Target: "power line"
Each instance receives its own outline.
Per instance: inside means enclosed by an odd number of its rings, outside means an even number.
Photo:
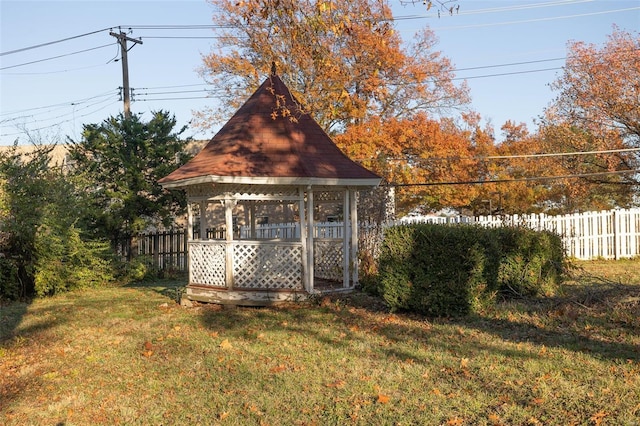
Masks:
[[[513,66],[534,64],[539,63],[556,61],[563,60],[567,60],[567,57],[560,57],[558,58],[552,58],[536,60],[517,62],[498,64],[482,66],[468,67],[462,68],[458,68],[454,70],[456,72],[473,70],[493,68],[502,67]]]
[[[76,112],[84,110],[92,107],[98,105],[102,104],[106,102],[113,102],[113,100],[109,99],[105,99],[97,101],[96,101],[87,105],[83,106],[77,110],[75,110],[75,107],[79,105],[80,104],[76,104],[72,105],[74,106],[74,111],[61,114],[57,116],[49,117],[50,118],[36,120],[35,122],[43,122],[48,121],[55,120],[66,117],[70,115],[72,115]]]
[[[541,18],[537,18],[525,20],[501,22],[497,23],[477,24],[461,26],[442,27],[432,28],[435,30],[453,30],[473,28],[477,28],[508,25],[520,24],[536,22],[540,22],[556,20],[589,16],[593,16],[612,13],[625,12],[636,10],[640,10],[640,7],[631,7],[633,8],[628,8],[595,12],[562,16]]]
[[[491,156],[483,157],[486,159],[500,159],[523,158],[529,158],[550,157],[563,156],[586,155],[603,154],[612,153],[633,152],[640,151],[640,148],[626,148],[622,149],[603,150],[595,151],[580,151],[574,152],[552,153],[527,154],[515,155]]]
[[[141,96],[154,95],[171,94],[192,93],[199,93],[208,91],[206,90],[208,89],[193,90],[171,91],[163,91],[150,93],[148,92],[144,92],[138,93],[137,91],[142,89],[138,89],[132,88],[132,90],[135,94],[136,95]]]
[[[213,39],[228,38],[230,37],[218,36],[141,36],[140,39],[195,39]],[[233,37],[236,38],[248,38],[246,37]]]
[[[454,81],[475,79],[482,78],[488,78],[505,76],[514,75],[526,74],[559,70],[563,69],[563,67],[551,67],[553,68],[548,68],[529,70],[500,73],[481,75],[472,76],[464,77],[454,77],[448,80]],[[440,79],[436,81],[441,81]],[[420,84],[419,82],[415,84]]]
[[[75,39],[95,34],[101,32],[109,30],[111,28],[106,28],[86,33],[69,37],[62,39],[27,47],[5,52],[0,53],[0,56],[4,56],[38,48],[55,44]]]
[[[114,44],[110,43],[105,45],[95,47],[74,52],[55,56],[38,60],[28,62],[20,64],[8,66],[0,68],[0,70],[4,70],[19,67],[33,64],[51,60],[82,53],[99,49],[106,47],[112,46]]]
[[[469,156],[465,157],[459,156],[435,157],[429,157],[422,160],[435,161],[450,161],[473,160],[482,161],[504,159],[536,158],[549,157],[575,156],[586,155],[592,155],[618,153],[629,152],[636,152],[640,151],[640,148],[623,148],[619,149],[603,150],[581,151],[550,153],[519,154],[511,155],[481,156]],[[388,158],[388,160],[397,161],[401,161],[405,158]],[[361,158],[355,160],[362,161],[367,161],[371,158]]]
[[[203,96],[199,97],[183,97],[161,98],[155,98],[137,99],[136,102],[144,102],[157,101],[178,100],[185,100],[206,99],[211,99],[211,97],[209,96]]]
[[[197,84],[174,85],[166,86],[146,87],[142,87],[135,90],[146,90],[163,89],[167,89],[185,87],[208,86],[207,85],[209,84],[205,83],[199,83]]]
[[[49,125],[37,128],[29,129],[29,131],[38,131],[52,128],[57,127],[63,124],[75,121],[77,119],[85,117],[96,113],[119,102],[117,101],[113,101],[101,107],[81,115],[75,116],[70,119],[59,122]],[[16,136],[24,134],[24,132],[19,132],[15,133],[10,133],[0,134],[1,137],[10,136]],[[87,107],[88,108],[95,105],[99,104],[104,101],[101,101]],[[70,115],[75,114],[72,112],[66,115]],[[38,121],[44,121],[43,119]]]
[[[529,4],[510,6],[505,6],[481,9],[471,10],[462,9],[457,12],[455,16],[460,16],[482,14],[502,12],[508,12],[525,10],[537,8],[542,8],[558,6],[565,6],[583,3],[593,2],[595,0],[562,0],[558,1],[552,1]],[[419,19],[440,17],[440,14],[429,14],[425,15],[411,15],[398,17],[394,18],[397,20]]]
[[[60,70],[54,71],[32,72],[10,73],[12,72],[6,73],[2,73],[2,75],[9,75],[13,76],[24,75],[45,75],[58,74],[81,70],[89,69],[93,68],[102,67],[108,64],[103,62],[102,64],[98,64],[94,65]]]
[[[440,186],[463,185],[477,185],[495,183],[503,183],[522,182],[539,181],[565,179],[569,179],[600,176],[609,175],[615,175],[631,173],[640,173],[640,169],[631,169],[629,170],[624,170],[604,172],[599,172],[552,176],[539,176],[522,178],[502,179],[477,180],[471,181],[452,181],[436,182],[414,183],[392,183],[391,186],[400,187],[408,187],[415,186],[419,187],[424,186]]]
[[[119,89],[113,89],[108,91],[92,96],[75,100],[63,102],[56,104],[25,109],[14,111],[4,112],[0,112],[0,116],[6,115],[17,114],[38,110],[57,107],[64,106],[71,106],[75,105],[95,99],[101,97],[108,96],[112,96],[118,93]]]
[[[229,25],[213,25],[209,24],[205,25],[199,24],[184,24],[180,25],[132,25],[122,26],[131,29],[151,29],[160,30],[164,29],[177,30],[203,30],[233,28],[233,26]]]

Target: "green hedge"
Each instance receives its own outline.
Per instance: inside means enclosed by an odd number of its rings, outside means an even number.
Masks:
[[[550,295],[556,292],[562,282],[564,265],[564,254],[560,237],[548,232],[538,232],[523,228],[508,227],[502,228],[485,228],[473,226],[451,226],[421,224],[392,227],[386,231],[378,266],[378,276],[373,282],[373,290],[384,298],[392,310],[407,310],[433,316],[465,315],[494,303],[498,293],[522,296]]]

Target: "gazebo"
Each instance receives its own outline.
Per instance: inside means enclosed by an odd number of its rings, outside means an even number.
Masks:
[[[159,181],[164,188],[185,190],[187,195],[188,283],[184,297],[190,300],[237,305],[265,305],[279,302],[303,300],[314,294],[353,290],[358,281],[358,216],[357,211],[358,191],[375,187],[380,183],[380,177],[349,159],[339,149],[309,114],[301,111],[300,105],[276,73],[274,67],[271,74],[198,154],[187,163]],[[331,232],[317,224],[322,220],[331,222]]]

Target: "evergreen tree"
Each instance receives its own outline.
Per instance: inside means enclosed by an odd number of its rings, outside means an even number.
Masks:
[[[85,125],[82,140],[72,146],[70,156],[74,164],[74,174],[85,177],[87,181],[86,191],[91,197],[90,209],[84,214],[84,227],[93,231],[96,236],[108,238],[112,241],[131,236],[151,226],[170,226],[176,216],[182,212],[187,204],[183,192],[165,190],[156,182],[189,160],[185,148],[189,140],[180,138],[186,127],[174,132],[176,121],[167,111],[154,112],[150,121],[144,122],[139,115],[110,117],[100,124]]]

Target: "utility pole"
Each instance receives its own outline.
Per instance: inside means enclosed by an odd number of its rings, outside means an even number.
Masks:
[[[128,51],[127,46],[127,40],[134,43],[132,47],[136,44],[143,44],[142,40],[134,39],[127,36],[124,32],[120,31],[119,33],[110,32],[110,35],[115,37],[120,45],[122,66],[123,84],[124,117],[127,119],[131,117],[130,106],[130,92],[128,70],[128,62],[127,55]]]

